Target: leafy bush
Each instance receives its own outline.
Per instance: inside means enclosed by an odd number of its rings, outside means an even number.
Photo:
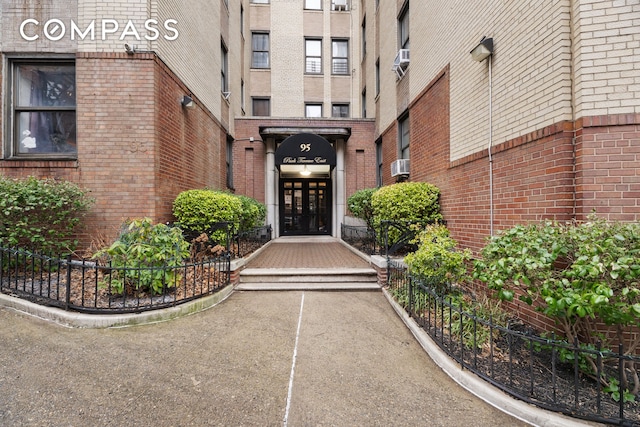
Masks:
[[[389,221],[410,226],[414,224],[423,224],[436,222],[442,219],[438,200],[440,192],[438,188],[431,184],[422,182],[403,182],[380,188],[372,194],[371,203],[373,214],[373,221],[374,229],[378,231],[381,239],[383,238],[381,225],[383,221]],[[399,241],[403,232],[393,227],[389,232],[387,243],[392,244]]]
[[[237,198],[242,202],[242,211],[240,215],[240,221],[239,230],[244,231],[263,225],[266,217],[266,206],[263,204],[248,196],[238,195]]]
[[[182,191],[173,202],[173,214],[181,226],[198,231],[203,231],[211,227],[220,222],[229,222],[235,229],[239,229],[243,208],[243,203],[237,196],[213,190],[197,190]],[[226,242],[226,230],[218,230],[208,237],[217,242]]]
[[[422,182],[404,182],[382,187],[373,193],[371,199],[371,205],[373,213],[374,224],[377,228],[383,220],[411,223],[409,222],[434,222],[442,219],[439,203],[439,196],[440,192],[438,188],[431,184]]]
[[[162,293],[166,288],[174,287],[181,278],[176,269],[170,268],[180,266],[189,255],[189,243],[185,241],[179,228],[172,228],[164,224],[153,225],[149,218],[127,221],[124,230],[118,239],[111,246],[96,253],[94,259],[107,256],[113,268],[109,283],[114,294],[123,294],[129,289],[139,291],[151,291],[156,294]],[[103,285],[107,284],[106,280]]]
[[[408,266],[411,275],[423,281],[426,285],[435,290],[440,294],[446,293],[452,284],[464,279],[467,275],[466,263],[471,257],[471,252],[467,249],[461,251],[456,249],[458,243],[450,237],[449,230],[443,225],[427,225],[419,234],[417,238],[418,247],[416,251],[405,256],[404,260]]]
[[[371,203],[373,193],[378,189],[363,189],[356,192],[347,199],[348,210],[357,218],[364,220],[368,227],[372,228],[374,227],[373,216],[373,209]]]
[[[72,252],[77,245],[77,241],[72,240],[75,227],[79,224],[82,218],[95,202],[87,193],[76,185],[67,181],[48,179],[39,180],[33,177],[22,179],[11,179],[0,176],[0,244],[11,247],[15,246],[27,248],[43,252],[50,252],[60,255]]]
[[[553,222],[517,226],[505,231],[491,240],[482,251],[482,259],[475,263],[474,276],[483,281],[503,300],[511,300],[517,295],[519,299],[556,320],[563,330],[569,344],[576,340],[591,346],[603,337],[597,333],[596,322],[601,321],[615,329],[617,342],[623,343],[627,354],[634,353],[640,345],[640,334],[632,333],[640,323],[640,225],[636,223],[611,223],[592,216],[586,223],[561,224]],[[597,370],[594,361],[590,360],[590,371],[594,374]],[[640,381],[635,381],[634,394],[640,390]],[[626,366],[635,375],[635,366]],[[612,344],[604,342],[605,349]],[[628,384],[623,384],[625,390]]]

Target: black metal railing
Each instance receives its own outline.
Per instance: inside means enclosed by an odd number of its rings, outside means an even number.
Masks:
[[[235,238],[235,244],[231,251],[235,257],[242,258],[255,251],[269,242],[272,237],[272,228],[269,224],[265,226],[259,227],[248,230],[238,232]]]
[[[414,222],[386,221],[380,221],[380,225],[377,230],[366,226],[348,226],[344,224],[341,225],[341,238],[352,246],[369,255],[399,256],[404,255],[417,249],[416,238],[420,231],[426,226],[438,223],[443,224],[447,224],[444,220],[437,221]]]
[[[3,293],[14,295],[40,304],[57,307],[67,310],[91,313],[127,313],[147,311],[173,306],[215,293],[230,283],[230,254],[226,252],[214,258],[204,259],[198,262],[158,267],[113,267],[108,264],[102,265],[92,260],[61,259],[20,249],[0,247],[0,288]],[[155,281],[150,285],[150,277]]]
[[[601,348],[599,344],[591,348],[557,339],[553,334],[548,338],[537,336],[531,329],[516,321],[501,325],[491,316],[483,319],[475,310],[467,312],[461,303],[450,295],[443,295],[410,275],[404,264],[388,260],[388,290],[394,298],[446,353],[459,363],[462,368],[469,370],[508,394],[539,407],[587,420],[625,426],[640,426],[640,409],[634,398],[639,396],[624,395],[621,384],[634,383],[634,370],[628,370],[630,364],[640,369],[640,357],[625,355],[621,345],[614,351]],[[585,371],[583,363],[590,359],[597,368],[595,372]]]
[[[380,254],[380,248],[375,230],[366,226],[352,226],[341,224],[341,239],[361,252],[370,255],[375,255]]]

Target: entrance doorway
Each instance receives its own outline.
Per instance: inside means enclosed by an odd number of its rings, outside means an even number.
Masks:
[[[331,220],[332,210],[331,179],[321,179],[281,178],[280,192],[280,234],[284,236],[289,235],[323,235],[331,233]]]

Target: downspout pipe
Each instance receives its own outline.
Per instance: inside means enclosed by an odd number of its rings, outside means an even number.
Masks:
[[[488,56],[489,87],[489,142],[488,149],[489,171],[489,189],[490,221],[490,236],[494,236],[494,199],[493,168],[493,163],[492,148],[493,144],[492,119],[492,59],[493,55]]]

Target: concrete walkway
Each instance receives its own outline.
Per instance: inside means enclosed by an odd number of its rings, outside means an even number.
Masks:
[[[281,426],[517,426],[526,424],[494,408],[501,407],[538,426],[579,425],[577,421],[539,410],[495,392],[491,387],[448,361],[380,290],[364,292],[334,291],[232,291],[228,290],[194,303],[148,315],[134,315],[135,322],[156,321],[161,322],[123,328],[100,328],[109,316],[77,315],[28,303],[0,294],[0,425],[10,426]],[[247,267],[258,269],[271,267],[287,269],[299,264],[309,269],[369,269],[367,261],[333,238],[319,238],[303,241],[278,239],[250,260]],[[69,329],[37,317],[77,326]],[[124,317],[113,324],[132,324]],[[474,395],[488,396],[489,404]]]
[[[523,424],[493,408],[459,387],[431,361],[380,292],[237,292],[213,309],[167,322],[119,329],[68,329],[0,307],[0,425],[7,426],[336,426],[511,426]]]

